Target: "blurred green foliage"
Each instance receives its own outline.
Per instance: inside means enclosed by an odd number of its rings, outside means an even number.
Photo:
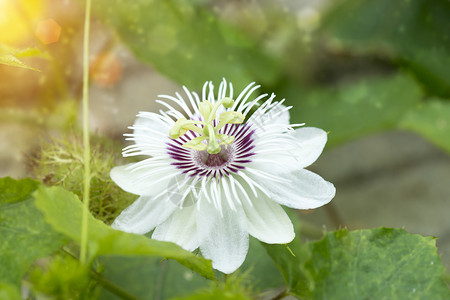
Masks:
[[[0,299],[9,300],[17,300],[21,299],[20,291],[19,287],[18,287],[14,285],[2,282],[0,282]]]
[[[382,77],[373,77],[358,80],[349,84],[342,85],[336,88],[329,88],[317,89],[298,95],[298,89],[284,91],[289,95],[291,102],[295,101],[292,111],[291,122],[304,122],[308,124],[313,124],[329,132],[329,144],[334,145],[354,139],[364,135],[384,129],[395,128],[405,112],[419,103],[423,93],[417,83],[410,76],[400,73]]]
[[[130,2],[118,0],[100,0],[93,3],[93,8],[109,25],[113,26],[123,40],[141,60],[152,63],[157,69],[169,77],[194,89],[200,89],[206,80],[220,81],[224,77],[233,79],[237,88],[243,88],[249,81],[257,79],[263,82],[273,80],[276,75],[273,71],[277,67],[276,62],[258,51],[257,44],[245,33],[237,30],[210,12],[204,1],[174,0],[162,1],[142,0]]]
[[[401,119],[400,126],[402,128],[414,131],[424,136],[432,142],[443,149],[448,151],[450,148],[450,102],[434,98],[429,98],[426,103],[421,103],[415,107],[414,107]]]
[[[438,0],[399,1],[379,0],[362,1],[342,0],[329,3],[325,11],[292,9],[284,4],[263,1],[256,3],[244,3],[212,1],[158,0],[138,0],[131,4],[121,0],[95,1],[94,10],[120,37],[133,51],[140,60],[151,64],[165,75],[196,90],[207,80],[219,81],[223,76],[234,83],[237,91],[253,80],[261,83],[264,89],[276,92],[280,97],[287,98],[287,104],[295,106],[291,117],[294,122],[305,122],[311,126],[318,126],[330,131],[330,143],[334,145],[382,130],[409,127],[400,122],[410,110],[427,101],[424,95],[439,95],[443,101],[450,95],[449,67],[450,59],[450,3]],[[447,129],[432,133],[427,130],[413,130],[434,142],[448,138]],[[446,143],[438,142],[440,146],[450,151]]]
[[[359,52],[370,54],[387,52],[392,56],[394,61],[417,77],[424,85],[429,94],[445,97],[450,97],[450,42],[450,2],[441,0],[417,0],[409,1],[371,0],[367,1],[351,0],[338,0],[324,19],[323,31],[327,33],[339,47],[344,47]]]

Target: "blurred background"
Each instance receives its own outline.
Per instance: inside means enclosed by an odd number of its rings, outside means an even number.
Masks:
[[[205,81],[212,80],[219,84],[223,77],[232,82],[236,92],[254,81],[262,85],[262,91],[276,93],[279,100],[284,98],[292,106],[291,121],[321,128],[329,132],[329,140],[323,156],[310,168],[335,184],[337,191],[336,199],[325,208],[299,213],[304,222],[329,230],[336,228],[402,227],[412,233],[436,236],[439,250],[446,266],[450,268],[450,86],[450,2],[445,0],[319,0],[262,0],[258,1],[216,0],[93,0],[90,58],[90,126],[93,133],[122,142],[125,133],[139,111],[151,111],[160,108],[154,101],[158,94],[175,94],[184,85],[198,92]],[[28,160],[45,136],[62,136],[80,131],[82,55],[84,0],[0,0],[0,152],[0,176],[24,177],[31,176]]]

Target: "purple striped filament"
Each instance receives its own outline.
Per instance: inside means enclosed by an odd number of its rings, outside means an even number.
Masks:
[[[199,136],[197,132],[189,131],[184,135],[177,139],[171,141],[167,143],[167,152],[173,160],[172,164],[182,171],[182,173],[187,174],[192,177],[206,177],[219,178],[223,176],[228,176],[232,173],[238,173],[239,170],[245,169],[245,165],[251,162],[251,158],[256,154],[252,151],[254,147],[254,140],[253,136],[254,132],[249,124],[227,124],[218,132],[230,136],[234,136],[234,141],[228,145],[222,145],[219,153],[215,154],[211,154],[206,151],[201,151],[185,148],[182,145],[190,140]]]

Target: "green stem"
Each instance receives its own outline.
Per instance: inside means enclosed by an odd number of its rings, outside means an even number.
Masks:
[[[90,24],[91,4],[91,0],[86,0],[84,36],[83,59],[83,132],[84,154],[83,152],[84,170],[83,195],[83,212],[82,217],[81,240],[80,260],[81,264],[87,264],[88,225],[89,207],[90,185],[90,155],[89,132],[89,104],[88,92],[89,90],[89,40]]]

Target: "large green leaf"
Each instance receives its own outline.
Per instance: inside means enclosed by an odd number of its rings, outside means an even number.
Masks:
[[[141,235],[127,233],[115,230],[96,219],[89,213],[89,234],[88,238],[89,242],[89,251],[91,259],[99,255],[153,256],[163,257],[174,259],[205,277],[210,279],[214,278],[214,274],[212,270],[211,262],[193,254],[172,243],[153,240]],[[52,225],[55,230],[64,234],[74,240],[80,243],[81,228],[82,204],[76,195],[58,187],[40,187],[34,194],[38,208],[42,210],[48,223]]]
[[[443,96],[450,96],[450,51],[450,40],[449,36],[450,28],[450,2],[439,0],[421,0],[407,1],[373,0],[364,1],[354,0],[337,1],[324,19],[324,31],[330,35],[334,41],[353,51],[362,51],[370,53],[380,53],[387,52],[409,69],[413,71],[416,77],[425,83],[431,93]]]
[[[387,76],[388,77],[363,79],[355,83],[348,84],[333,88],[303,91],[293,86],[283,92],[288,104],[293,105],[291,112],[291,121],[295,123],[305,122],[307,126],[315,126],[330,131],[329,138],[329,144],[335,144],[350,140],[372,132],[395,127],[402,116],[412,107],[418,104],[422,96],[422,91],[415,81],[409,76],[402,74]]]
[[[429,100],[411,110],[400,120],[399,127],[417,132],[425,137],[435,144],[449,152],[450,152],[450,103],[437,99],[429,99]]]
[[[207,9],[202,1],[180,0],[135,0],[131,2],[118,0],[98,0],[93,3],[94,12],[101,17],[114,28],[123,41],[129,46],[140,60],[153,64],[160,72],[177,81],[184,84],[193,89],[200,89],[206,80],[212,80],[218,83],[224,77],[233,82],[238,90],[255,80],[262,82],[272,82],[277,76],[276,63],[265,56],[258,49],[251,37],[222,21]]]
[[[436,249],[434,238],[411,234],[402,229],[375,228],[377,229],[352,231],[341,230],[327,234],[323,240],[311,244],[312,255],[311,259],[307,264],[315,280],[314,299],[343,299],[348,300],[381,299],[398,300],[407,299],[450,299],[450,292],[443,280],[445,270]]]
[[[29,267],[37,258],[43,257],[48,255],[60,248],[68,240],[63,236],[56,232],[46,223],[42,214],[35,206],[34,200],[31,194],[38,188],[39,183],[30,179],[15,180],[10,178],[2,178],[0,181],[0,234],[1,238],[0,249],[0,283],[8,283],[13,285],[20,286],[22,278]]]
[[[196,273],[171,260],[161,261],[161,258],[153,257],[128,257],[108,256],[106,257],[101,257],[100,260],[104,266],[103,276],[116,285],[142,300],[165,299],[176,297],[186,296],[198,289],[207,287],[210,282]],[[110,300],[119,298],[106,290],[103,290],[99,299]]]

